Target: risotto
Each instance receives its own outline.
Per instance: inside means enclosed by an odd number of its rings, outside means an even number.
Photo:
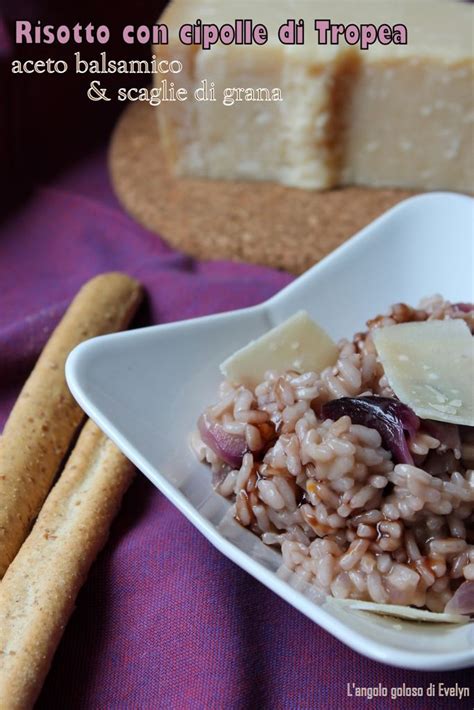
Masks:
[[[200,459],[212,467],[215,490],[233,501],[235,519],[260,537],[264,543],[281,549],[284,568],[323,595],[386,604],[408,605],[436,612],[474,613],[474,431],[472,427],[420,418],[394,394],[373,342],[375,330],[402,323],[461,318],[474,331],[474,310],[470,304],[451,304],[438,296],[422,301],[417,309],[404,304],[394,305],[389,313],[368,321],[367,330],[337,344],[337,362],[319,371],[267,370],[261,382],[251,387],[226,380],[221,384],[218,401],[203,412],[192,444]]]

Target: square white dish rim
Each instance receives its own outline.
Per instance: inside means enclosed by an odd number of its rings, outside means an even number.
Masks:
[[[298,303],[298,292],[303,293],[322,277],[326,269],[346,258],[357,254],[358,248],[376,238],[381,239],[387,224],[405,212],[416,210],[428,210],[436,202],[442,201],[454,216],[459,206],[460,211],[473,207],[474,201],[470,197],[449,193],[427,193],[401,202],[369,225],[273,297],[261,304],[245,309],[105,336],[87,341],[74,350],[67,362],[66,373],[69,387],[82,408],[135,464],[217,549],[334,636],[353,649],[372,659],[404,668],[423,670],[446,670],[466,667],[474,663],[474,635],[471,630],[471,645],[466,650],[431,653],[401,649],[366,636],[350,627],[288,584],[221,534],[212,522],[202,515],[185,495],[153,465],[113,422],[113,417],[105,415],[88,385],[85,363],[95,356],[105,342],[119,345],[125,339],[139,338],[141,333],[180,329],[204,326],[212,321],[222,322],[237,315],[260,314],[265,316],[268,327],[279,322],[296,310],[292,303],[294,295]],[[215,393],[209,392],[209,402]],[[365,317],[372,316],[370,311]]]

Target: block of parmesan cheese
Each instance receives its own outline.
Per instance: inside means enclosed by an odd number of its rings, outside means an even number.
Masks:
[[[301,0],[297,4],[289,0],[234,1],[204,0],[197,6],[194,0],[173,0],[159,20],[169,26],[170,44],[152,47],[157,58],[183,61],[183,72],[173,76],[176,85],[189,89],[188,101],[163,103],[157,109],[163,149],[174,174],[222,179],[269,180],[292,186],[320,189],[350,184],[428,189],[474,190],[474,119],[472,38],[473,26],[473,6],[453,0]],[[178,30],[183,23],[195,23],[198,18],[204,23],[233,24],[238,17],[267,25],[269,38],[265,45],[225,45],[218,43],[206,50],[197,45],[185,46],[178,39]],[[318,44],[313,22],[317,19],[330,19],[332,23],[387,25],[406,24],[408,39],[407,45],[373,43],[367,50],[344,42],[342,35],[338,44]],[[290,18],[305,19],[305,41],[303,45],[283,45],[278,40],[278,27]],[[245,100],[223,101],[225,89],[281,89],[281,100]],[[203,79],[214,86],[216,101],[195,101],[194,92]],[[164,77],[156,74],[157,83]]]

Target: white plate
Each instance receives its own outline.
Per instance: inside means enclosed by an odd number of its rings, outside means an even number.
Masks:
[[[67,361],[67,379],[72,392],[85,411],[169,499],[225,555],[348,646],[373,659],[405,668],[445,670],[466,667],[474,663],[474,624],[454,626],[412,623],[380,617],[331,604],[321,607],[274,574],[282,558],[251,533],[228,521],[229,503],[211,490],[209,469],[196,460],[187,443],[201,410],[214,399],[220,378],[218,364],[232,352],[303,307],[336,339],[362,329],[367,318],[386,310],[391,303],[403,301],[416,304],[420,298],[437,292],[454,301],[474,300],[473,279],[474,199],[444,192],[416,196],[396,206],[263,305],[229,313],[131,331],[89,340],[75,349]]]

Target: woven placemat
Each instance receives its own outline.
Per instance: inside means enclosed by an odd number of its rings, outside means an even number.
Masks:
[[[159,234],[179,250],[203,259],[230,259],[257,263],[301,273],[391,206],[414,193],[409,190],[348,188],[320,192],[290,188],[266,182],[232,182],[200,179],[176,178],[168,173],[160,148],[155,108],[139,103],[128,106],[117,125],[112,138],[109,156],[110,173],[117,196],[126,210],[145,227]]]

